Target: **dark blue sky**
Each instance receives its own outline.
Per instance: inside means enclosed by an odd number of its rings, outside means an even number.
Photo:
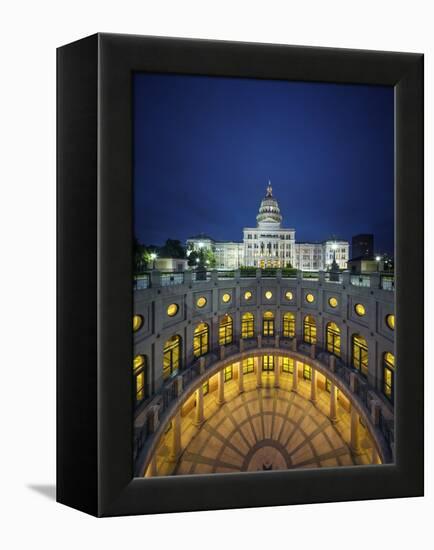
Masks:
[[[201,232],[221,240],[242,240],[242,227],[256,225],[256,215],[270,177],[283,217],[283,226],[296,228],[296,241],[320,241],[335,236],[350,240],[357,233],[375,233],[375,251],[394,252],[394,100],[392,87],[383,87],[194,76],[137,73],[134,78],[134,147],[135,233],[141,243],[162,245],[167,238],[184,240]]]

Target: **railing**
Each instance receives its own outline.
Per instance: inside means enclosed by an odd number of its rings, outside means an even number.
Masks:
[[[192,363],[165,382],[162,388],[148,402],[147,406],[151,407],[158,403],[158,415],[161,420],[172,403],[178,399],[181,393],[189,392],[189,389],[199,377],[211,369],[222,356],[222,348],[218,347],[200,358],[194,359]],[[345,389],[348,395],[356,395],[366,411],[367,416],[371,417],[371,395],[376,395],[375,389],[369,386],[367,381],[358,370],[348,366],[339,358],[335,356],[334,368],[330,369],[330,353],[322,348],[315,346],[315,358],[321,362],[324,370],[337,378]],[[224,359],[227,360],[243,351],[259,348],[294,349],[306,356],[307,361],[312,359],[311,352],[312,346],[303,342],[295,343],[294,339],[270,337],[262,337],[260,338],[244,339],[235,341],[228,345],[224,346]],[[393,420],[386,419],[380,407],[378,428],[390,448],[394,439],[394,429]],[[148,424],[145,420],[143,429],[136,429],[135,438],[135,457],[142,451],[148,437],[153,434],[149,430]],[[180,386],[178,378],[183,379]],[[181,386],[181,392],[177,392]]]
[[[133,286],[134,290],[141,290],[149,288],[150,284],[150,278],[149,274],[145,274],[143,275],[137,276],[134,280]]]
[[[156,270],[137,275],[134,281],[134,290],[141,290],[153,287],[163,287],[214,280],[234,280],[238,281],[247,278],[267,279],[272,278],[278,280],[291,278],[300,281],[321,281],[331,284],[349,284],[356,287],[371,288],[376,288],[388,291],[394,291],[394,274],[385,275],[378,273],[356,275],[346,271],[337,273],[320,271],[319,272],[297,271],[286,269],[258,269],[252,268],[223,271],[211,270],[206,271],[201,269],[182,272],[162,273]]]
[[[370,284],[371,280],[369,275],[351,275],[350,278],[350,283],[352,286],[363,287],[368,287],[372,286]]]
[[[160,276],[161,286],[169,286],[183,284],[184,282],[184,274],[183,272],[179,273],[175,272],[176,273],[161,273]]]
[[[199,282],[211,280],[211,271],[192,271],[191,274],[191,278],[193,282]]]
[[[382,275],[381,278],[381,287],[383,290],[394,291],[394,277],[392,276],[386,276]]]

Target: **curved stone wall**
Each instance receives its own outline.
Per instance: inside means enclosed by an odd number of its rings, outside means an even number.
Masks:
[[[383,373],[383,353],[394,352],[394,335],[385,318],[394,313],[394,292],[385,289],[381,277],[376,275],[354,279],[349,273],[343,273],[337,282],[326,280],[326,275],[321,273],[315,278],[305,279],[301,278],[263,277],[259,270],[255,277],[241,277],[239,272],[220,274],[216,272],[207,273],[206,280],[194,280],[191,272],[162,276],[157,272],[151,273],[150,287],[134,292],[134,313],[141,316],[142,324],[134,339],[134,353],[146,357],[145,385],[146,397],[136,410],[135,424],[136,432],[136,473],[140,476],[164,427],[170,417],[202,382],[227,364],[224,359],[225,354],[229,354],[231,363],[235,361],[234,352],[241,351],[240,359],[246,356],[247,347],[254,354],[264,354],[265,348],[253,351],[252,347],[273,345],[267,353],[279,354],[282,349],[286,354],[299,348],[302,355],[297,359],[306,363],[306,355],[314,361],[313,367],[321,373],[326,364],[325,376],[344,392],[350,393],[349,398],[366,423],[370,426],[374,391],[376,407],[381,407],[382,417],[393,421],[393,407],[382,395]],[[163,381],[163,349],[166,341],[174,335],[180,336],[182,343],[182,368],[174,379]],[[329,322],[335,322],[341,331],[340,368],[340,375],[333,381],[334,373],[329,368],[329,355],[323,351],[326,346],[326,327]],[[365,380],[349,367],[351,360],[351,338],[354,333],[363,336],[368,344],[368,372]],[[209,327],[211,353],[198,360],[193,357],[193,332],[198,323],[206,323]],[[227,314],[233,319],[233,345],[226,347],[219,346],[218,337],[220,319]],[[317,345],[312,348],[303,344],[303,320],[307,314],[314,317],[317,328]],[[241,316],[248,312],[254,315],[255,339],[241,340]],[[375,419],[371,429],[383,462],[390,462],[393,451],[390,439],[385,446],[381,435],[375,436]],[[295,317],[295,338],[283,338],[282,315],[291,311]],[[261,338],[264,312],[272,312],[274,317],[274,338]],[[356,304],[364,305],[365,315],[361,316],[356,313]],[[198,298],[205,298],[206,302],[202,308],[198,306]],[[168,309],[171,304],[176,304],[176,308]],[[343,387],[339,385],[344,377]]]

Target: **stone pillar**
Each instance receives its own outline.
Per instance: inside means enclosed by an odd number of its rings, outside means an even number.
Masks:
[[[311,344],[310,349],[310,356],[313,360],[315,358],[316,348],[315,344]]]
[[[294,336],[291,342],[292,351],[297,351],[297,340],[296,336]]]
[[[241,338],[240,337],[239,344],[239,350],[241,354],[244,350],[244,340]]]
[[[179,458],[181,451],[181,414],[179,409],[175,414],[172,420],[171,437],[171,447],[169,455],[169,460],[172,462],[176,462]]]
[[[329,355],[329,368],[331,372],[335,372],[336,362],[336,357],[333,355]]]
[[[292,389],[292,391],[296,392],[298,387],[298,364],[296,360],[294,358],[293,380]]]
[[[204,356],[201,356],[199,360],[199,370],[200,374],[203,374],[205,372],[205,368],[206,360]]]
[[[350,373],[350,389],[352,393],[356,393],[357,389],[357,376],[354,372]]]
[[[311,368],[312,375],[311,378],[311,395],[310,399],[313,404],[316,404],[317,400],[317,371],[312,366]]]
[[[254,360],[256,372],[257,384],[257,388],[260,388],[262,385],[262,369],[261,362],[259,357],[255,357]]]
[[[258,334],[257,337],[257,347],[260,348],[262,347],[262,334]]]
[[[159,271],[154,269],[154,270],[151,271],[150,275],[150,279],[151,287],[153,288],[157,288],[161,287],[161,275]]]
[[[238,364],[238,385],[239,393],[242,393],[244,390],[244,381],[243,377],[244,377],[242,362],[241,360]]]
[[[280,338],[279,334],[275,334],[275,347],[278,348],[279,348]]]
[[[222,405],[225,401],[224,392],[224,369],[222,369],[217,373],[218,379],[218,384],[217,397],[216,401],[218,405]]]
[[[196,401],[195,420],[194,424],[197,426],[201,426],[203,424],[204,420],[204,413],[203,390],[203,386],[201,385],[196,391]]]
[[[220,360],[223,360],[225,357],[225,348],[222,344],[220,347]]]
[[[361,454],[360,438],[359,414],[356,409],[352,406],[351,413],[351,424],[350,441],[350,445],[351,451],[355,454]]]
[[[275,368],[274,372],[275,376],[274,381],[274,387],[277,388],[280,386],[280,377],[281,361],[281,357],[279,356],[275,356]]]
[[[158,476],[157,465],[157,458],[156,451],[154,451],[154,452],[151,459],[148,470],[148,476],[150,477],[154,477]]]
[[[329,416],[332,423],[337,422],[338,418],[337,413],[337,389],[334,383],[332,382],[331,381],[330,392],[330,412]]]
[[[381,408],[380,404],[377,400],[372,400],[371,403],[371,419],[374,425],[378,427]]]

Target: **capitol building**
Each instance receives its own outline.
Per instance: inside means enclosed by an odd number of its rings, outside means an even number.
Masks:
[[[277,201],[273,194],[271,182],[268,183],[265,196],[262,200],[256,220],[256,227],[244,227],[243,232],[243,241],[217,241],[206,235],[202,234],[189,238],[186,243],[188,251],[211,250],[216,258],[216,268],[221,269],[236,269],[240,267],[277,268],[293,267],[302,271],[315,271],[326,270],[335,260],[340,269],[346,269],[349,258],[349,242],[340,240],[328,240],[320,242],[296,242],[294,228],[285,228],[281,226],[283,218]]]

